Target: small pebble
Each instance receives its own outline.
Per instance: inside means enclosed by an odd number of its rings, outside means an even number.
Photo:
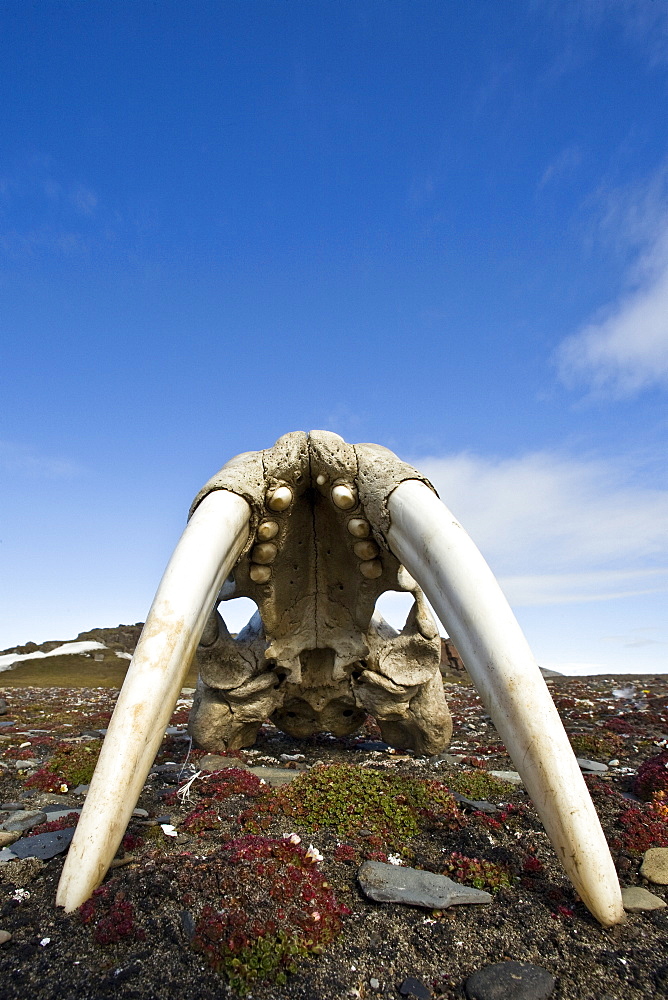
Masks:
[[[432,993],[430,989],[419,980],[413,977],[408,977],[403,981],[399,987],[399,992],[403,997],[416,998],[416,1000],[430,1000]]]
[[[378,979],[372,977],[369,981],[369,985],[371,989],[376,990],[380,989],[380,983]]]
[[[664,900],[643,888],[634,886],[622,887],[622,898],[624,909],[628,912],[638,912],[656,910],[665,908],[667,904]]]
[[[518,772],[514,771],[490,771],[489,773],[494,777],[504,780],[513,784],[519,785],[522,784],[522,779]]]
[[[470,976],[465,985],[466,996],[471,1000],[545,1000],[552,995],[557,981],[546,969],[527,963],[509,961],[487,966]]]
[[[0,945],[6,943],[11,940],[12,934],[4,929],[0,931]]]

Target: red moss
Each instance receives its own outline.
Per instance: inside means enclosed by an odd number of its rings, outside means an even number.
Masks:
[[[643,762],[640,766],[634,783],[633,790],[636,795],[646,801],[650,801],[654,793],[668,791],[668,751],[663,751]]]
[[[54,832],[77,826],[80,816],[78,812],[71,812],[59,819],[34,826],[30,832],[29,836],[31,836],[43,833]]]
[[[115,892],[110,884],[96,889],[92,896],[79,909],[80,920],[85,924],[94,924],[93,937],[98,944],[105,945],[115,944],[126,939],[143,940],[146,936],[143,930],[135,924],[135,915],[132,903],[124,897],[123,892]]]
[[[317,954],[340,932],[342,918],[351,912],[337,900],[331,888],[303,848],[284,839],[247,836],[228,842],[221,850],[201,861],[192,861],[184,866],[179,879],[186,900],[204,899],[196,921],[192,944],[216,970],[225,974],[234,989],[243,993],[253,981],[268,979],[281,983],[296,966],[296,961],[309,953]]]

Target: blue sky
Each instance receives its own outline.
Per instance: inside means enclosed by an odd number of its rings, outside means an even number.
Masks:
[[[143,619],[198,487],[235,452],[267,447],[288,430],[330,428],[351,441],[378,441],[424,469],[490,560],[542,665],[567,670],[668,670],[668,479],[666,464],[668,361],[668,4],[647,0],[415,2],[99,2],[3,3],[0,14],[0,648]]]

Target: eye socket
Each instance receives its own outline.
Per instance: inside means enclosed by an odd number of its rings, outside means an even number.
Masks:
[[[351,709],[345,709],[347,710],[343,710],[342,715],[345,717],[349,717],[353,715],[353,710]]]
[[[276,668],[277,664],[276,660],[272,659],[268,659],[266,662],[266,668],[268,672],[274,671]]]

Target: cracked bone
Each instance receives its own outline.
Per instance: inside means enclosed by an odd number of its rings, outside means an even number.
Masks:
[[[602,925],[623,919],[618,882],[598,821],[549,693],[515,620],[481,555],[418,472],[378,445],[348,445],[338,435],[317,431],[285,435],[269,450],[236,456],[204,487],[193,504],[190,521],[165,574],[130,667],[61,880],[57,901],[70,911],[82,903],[103,878],[151,764],[199,637],[200,674],[189,725],[194,740],[206,749],[250,745],[266,716],[290,734],[305,735],[325,729],[338,734],[353,732],[371,712],[388,742],[428,754],[445,748],[452,729],[439,671],[440,639],[421,586],[455,640],[466,665],[537,806],[551,840],[579,894]],[[400,634],[375,611],[376,600],[386,590],[409,591],[415,603]],[[231,637],[215,605],[236,596],[251,597],[259,610],[236,638]],[[253,561],[265,525],[271,523],[276,555],[271,568]],[[378,546],[380,557],[358,562],[354,541],[365,537]]]

